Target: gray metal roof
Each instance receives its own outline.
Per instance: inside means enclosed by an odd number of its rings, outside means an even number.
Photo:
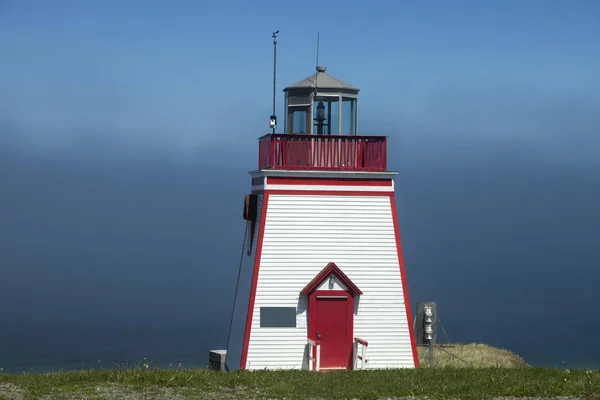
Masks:
[[[319,89],[323,89],[353,91],[358,92],[359,88],[355,87],[332,76],[326,73],[326,67],[318,66],[317,68],[317,72],[311,76],[295,83],[285,88],[284,91],[291,89],[305,89],[318,87]]]

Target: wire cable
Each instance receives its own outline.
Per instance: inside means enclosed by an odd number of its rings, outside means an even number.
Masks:
[[[472,365],[472,363],[460,358],[461,357],[456,356],[456,355],[449,352],[445,350],[440,346],[438,346],[436,345],[435,347],[444,352],[457,359],[466,363],[470,365]]]
[[[437,318],[437,319],[440,324],[440,326],[446,338],[448,344],[452,344],[451,343],[448,336],[446,332],[443,324],[438,315]]]
[[[243,242],[242,242],[240,258],[238,271],[238,275],[234,294],[234,298],[231,315],[229,329],[228,333],[227,346],[229,346],[229,342],[231,337],[235,308],[241,275],[244,252],[246,246],[246,242],[249,226],[249,222],[247,222],[245,227],[244,234]],[[225,368],[228,372],[229,369],[225,361]]]

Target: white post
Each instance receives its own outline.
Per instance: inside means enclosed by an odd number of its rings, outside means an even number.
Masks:
[[[364,340],[359,338],[354,338],[354,369],[358,369],[358,361],[360,358],[360,369],[364,369],[367,361],[367,352],[368,342]],[[358,346],[361,346],[360,353],[359,355]]]
[[[316,347],[316,371],[319,371],[320,369],[320,344],[321,343],[317,342]]]
[[[362,352],[361,357],[362,355],[361,365],[361,369],[364,369],[366,360],[366,346],[364,345],[362,345]]]
[[[313,350],[313,345],[309,340],[308,345],[308,352],[309,370],[311,371],[313,370],[313,366],[314,366],[312,354]]]

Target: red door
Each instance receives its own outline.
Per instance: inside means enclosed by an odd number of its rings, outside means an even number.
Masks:
[[[321,297],[317,296],[316,303],[316,321],[315,326],[317,339],[320,339],[321,344],[320,357],[320,369],[344,369],[348,367],[349,354],[348,335],[349,326],[348,315],[348,298],[335,298]]]

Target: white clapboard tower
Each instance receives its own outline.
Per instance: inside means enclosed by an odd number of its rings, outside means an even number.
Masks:
[[[251,172],[253,192],[245,198],[244,214],[247,224],[245,247],[238,280],[226,355],[227,369],[300,369],[323,370],[373,368],[414,368],[419,366],[402,254],[393,180],[397,172],[386,171],[387,137],[357,135],[357,103],[358,89],[327,74],[325,67],[318,67],[315,74],[285,89],[285,134],[269,134],[259,139],[259,168]]]

